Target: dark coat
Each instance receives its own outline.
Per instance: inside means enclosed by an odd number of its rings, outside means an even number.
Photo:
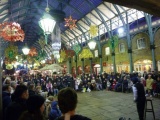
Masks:
[[[2,97],[3,111],[3,115],[5,110],[12,101],[10,95],[10,93],[3,91],[2,93]]]
[[[70,120],[91,120],[91,119],[84,116],[78,115],[73,115],[75,116],[71,116]],[[63,115],[62,117],[55,119],[58,120],[64,120],[64,119]]]
[[[61,116],[61,112],[57,107],[57,101],[55,101],[51,103],[51,110],[49,114],[49,120],[55,120],[56,118]]]
[[[145,103],[146,97],[145,98],[145,93],[143,84],[142,84],[139,82],[138,81],[135,85],[135,86],[137,89],[137,97],[138,95],[136,102],[140,102]]]
[[[27,110],[26,100],[22,99],[15,99],[15,101],[10,104],[7,108],[5,112],[5,120],[18,120],[20,116],[23,112]]]
[[[36,92],[32,90],[29,90],[29,96],[32,96],[36,94]]]

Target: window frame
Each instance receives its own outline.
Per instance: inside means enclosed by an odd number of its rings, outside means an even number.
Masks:
[[[137,49],[145,49],[146,47],[146,41],[144,37],[137,39]],[[142,41],[143,39],[144,46],[142,45]],[[139,43],[139,41],[140,41],[140,42]]]
[[[125,48],[125,44],[124,43],[120,43],[119,46],[119,53],[124,53],[126,49]],[[121,46],[122,45],[124,45],[124,51],[122,51]]]

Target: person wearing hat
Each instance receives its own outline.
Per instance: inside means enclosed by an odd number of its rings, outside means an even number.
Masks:
[[[32,97],[31,95],[27,101],[27,111],[23,112],[24,113],[20,116],[19,120],[45,120],[43,114],[43,113],[45,109],[45,104],[44,106],[45,100],[42,96],[38,95],[33,95]]]
[[[134,102],[136,102],[137,110],[139,116],[139,120],[144,120],[144,115],[145,103],[146,97],[145,96],[145,92],[143,84],[139,81],[137,77],[133,77],[132,80],[133,84],[132,88],[134,97]]]

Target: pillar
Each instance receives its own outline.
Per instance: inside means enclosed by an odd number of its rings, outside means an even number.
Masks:
[[[71,74],[71,58],[68,58],[68,62],[67,66],[68,70],[68,73]]]
[[[134,69],[133,66],[133,62],[132,53],[132,49],[128,49],[129,58],[130,68],[130,73],[132,73]]]
[[[84,73],[84,58],[81,59],[82,63],[82,70]]]
[[[90,62],[90,74],[94,73],[93,72],[92,63],[92,58],[89,58]]]
[[[157,70],[156,62],[155,55],[155,47],[153,35],[152,22],[150,13],[149,15],[145,14],[146,19],[148,27],[148,29],[150,40],[150,47],[152,56],[153,70]]]
[[[3,116],[3,115],[2,112],[3,114],[2,107],[2,67],[1,63],[2,51],[2,39],[0,39],[0,83],[1,81],[0,86],[0,119],[2,120]]]
[[[118,72],[117,71],[116,69],[115,56],[115,52],[112,52],[112,56],[113,66],[114,73]]]
[[[134,69],[133,63],[132,52],[131,40],[130,33],[129,25],[128,20],[128,15],[126,11],[126,23],[127,21],[126,28],[127,41],[128,47],[128,51],[129,59],[130,69],[130,73],[132,73]]]
[[[75,58],[75,62],[76,72],[76,77],[78,73],[77,62],[77,55]]]
[[[100,75],[103,71],[103,64],[102,55],[99,55],[100,63]]]

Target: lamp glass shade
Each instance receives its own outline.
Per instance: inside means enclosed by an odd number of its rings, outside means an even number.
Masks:
[[[29,48],[25,46],[22,50],[22,51],[24,55],[28,55],[28,54],[30,50]]]
[[[96,42],[92,40],[92,41],[89,42],[88,45],[91,50],[94,50],[96,46]]]
[[[51,34],[55,26],[56,22],[53,18],[49,13],[45,13],[43,17],[40,19],[39,24],[40,26],[43,30],[45,34]]]

